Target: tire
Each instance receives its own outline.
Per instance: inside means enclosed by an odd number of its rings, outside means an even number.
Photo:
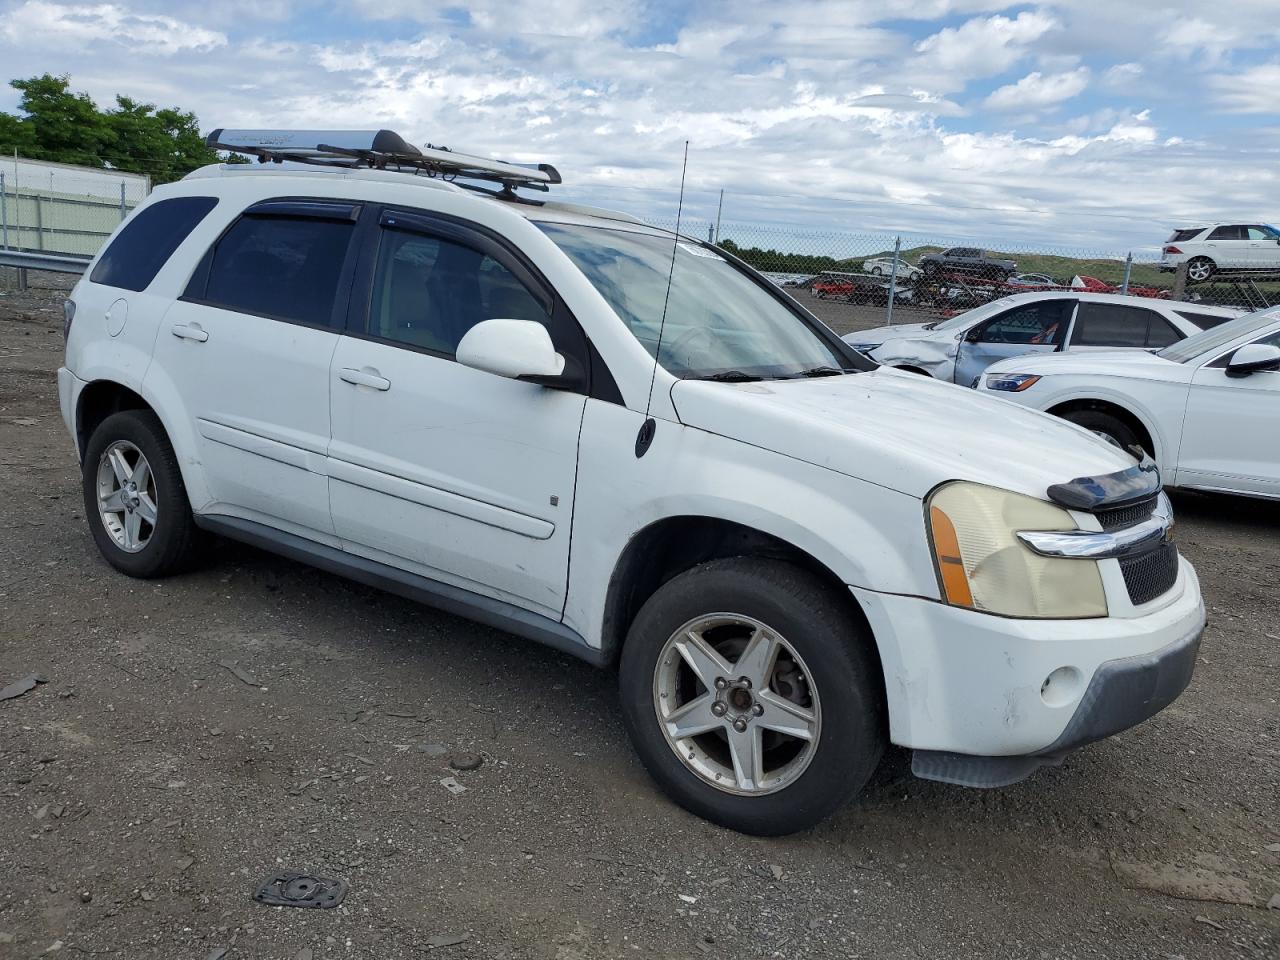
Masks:
[[[1188,262],[1187,271],[1187,278],[1189,282],[1198,283],[1204,282],[1211,278],[1216,270],[1216,264],[1210,258],[1201,256],[1193,258]]]
[[[879,277],[883,275],[883,270],[878,266],[872,268],[867,272],[871,275]]]
[[[1063,418],[1082,427],[1108,440],[1125,451],[1129,451],[1134,447],[1142,447],[1139,437],[1132,428],[1114,415],[1099,410],[1076,410],[1062,414]]]
[[[620,687],[624,724],[646,769],[669,796],[684,808],[722,826],[753,835],[780,836],[813,827],[862,789],[879,762],[886,742],[882,673],[873,654],[873,640],[839,594],[791,563],[762,558],[738,557],[707,562],[668,581],[642,606],[628,633],[620,663]],[[681,677],[689,701],[715,699],[699,716],[714,727],[685,739],[668,738],[671,717],[661,718],[668,691],[678,691]],[[670,646],[681,637],[688,648],[689,630],[725,651],[718,665],[704,659],[708,674],[727,668],[732,685],[727,691],[696,683],[690,659]],[[768,679],[744,691],[731,688],[752,672],[743,649],[753,625],[767,628],[757,635],[778,638],[773,666],[758,675]],[[729,746],[731,722],[741,722],[761,751],[763,774],[754,785],[738,776]],[[791,739],[770,728],[781,720],[808,726],[811,739]],[[714,614],[736,616],[740,622],[701,627]],[[809,713],[808,722],[790,717],[796,707]],[[697,764],[685,758],[687,750],[698,754]],[[712,776],[715,769],[723,773],[720,787]],[[724,707],[743,713],[712,714]],[[772,780],[767,764],[775,763]]]
[[[82,465],[82,488],[86,517],[94,540],[107,563],[131,577],[158,578],[187,569],[196,558],[201,537],[192,517],[189,501],[174,452],[158,417],[151,410],[130,410],[110,415],[95,429],[88,442]],[[117,488],[121,498],[101,501],[125,506],[110,514],[111,522],[100,505],[101,492],[109,487]],[[122,471],[115,468],[115,454],[122,454],[126,470],[138,489],[132,493],[121,481]],[[146,460],[147,476],[140,479],[138,454]],[[138,516],[136,533],[131,539],[128,534],[134,516]]]

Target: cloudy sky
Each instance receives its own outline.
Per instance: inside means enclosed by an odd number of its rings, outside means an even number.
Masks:
[[[1200,218],[1280,221],[1280,0],[1053,0],[1036,4],[983,0],[732,0],[559,0],[555,2],[364,0],[72,3],[43,0],[0,0],[0,61],[10,77],[60,72],[104,103],[116,93],[196,111],[203,126],[389,127],[415,142],[555,164],[569,185],[563,193],[653,216],[673,215],[683,142],[690,141],[686,216],[714,217],[718,191],[726,190],[724,220],[856,234],[903,231],[913,235],[1114,251],[1159,245],[1173,223]],[[17,97],[0,91],[0,110],[14,110]]]

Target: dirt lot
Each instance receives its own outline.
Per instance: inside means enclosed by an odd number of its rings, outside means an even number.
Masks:
[[[1280,504],[1178,496],[1180,542],[1201,573],[1212,617],[1193,685],[1173,707],[1140,728],[1092,747],[1008,790],[981,792],[912,780],[902,754],[891,754],[862,798],[813,833],[771,842],[730,834],[689,816],[660,797],[629,749],[615,710],[614,679],[557,653],[244,547],[221,543],[200,572],[163,582],[130,581],[101,562],[85,528],[73,450],[58,416],[54,373],[62,354],[57,294],[0,295],[0,686],[36,671],[49,682],[0,705],[0,957],[87,955],[131,958],[338,958],[868,957],[1205,958],[1280,956],[1280,911],[1265,906],[1280,888]],[[262,877],[288,867],[350,881],[344,906],[323,912],[261,906],[250,897]],[[483,761],[476,770],[451,770],[463,752]],[[455,795],[440,782],[452,775],[467,791]]]

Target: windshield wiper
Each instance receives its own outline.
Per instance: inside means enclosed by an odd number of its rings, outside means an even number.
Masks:
[[[707,381],[736,383],[741,382],[753,382],[763,380],[761,376],[753,375],[737,370],[731,370],[700,376],[685,378],[687,379]]]
[[[836,376],[841,376],[847,373],[847,371],[828,366],[818,366],[798,372],[795,376],[809,378]]]

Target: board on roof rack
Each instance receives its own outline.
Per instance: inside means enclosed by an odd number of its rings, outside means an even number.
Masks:
[[[521,186],[547,191],[548,185],[562,182],[557,170],[549,164],[520,164],[469,155],[429,145],[421,150],[390,130],[260,130],[219,128],[209,134],[206,140],[209,147],[257,156],[261,162],[280,162],[288,160],[327,166],[369,167],[451,179],[458,178],[497,182],[508,190]]]

